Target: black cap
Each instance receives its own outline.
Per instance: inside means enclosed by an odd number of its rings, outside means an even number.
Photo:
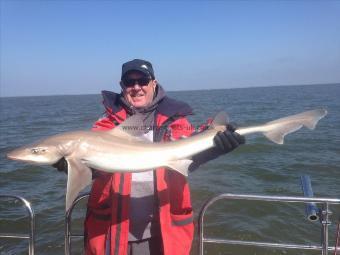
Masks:
[[[123,64],[122,66],[122,70],[121,79],[129,72],[134,70],[135,71],[139,71],[143,73],[148,76],[151,76],[152,79],[155,79],[155,77],[152,65],[150,62],[143,60],[139,59],[136,59],[132,60]]]

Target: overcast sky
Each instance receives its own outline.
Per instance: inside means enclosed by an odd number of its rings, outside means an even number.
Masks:
[[[118,91],[122,63],[135,58],[147,59],[153,63],[157,80],[168,90],[186,90],[264,86],[334,83],[340,83],[340,1],[165,1],[41,1],[29,1],[1,0],[1,79],[0,96],[46,95],[61,94],[98,94],[102,89]]]

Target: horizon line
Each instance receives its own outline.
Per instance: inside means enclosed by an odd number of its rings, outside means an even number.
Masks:
[[[168,90],[165,92],[188,92],[193,91],[222,90],[244,89],[268,88],[273,87],[281,87],[302,86],[307,86],[328,85],[340,85],[340,82],[333,82],[331,83],[316,83],[304,84],[274,85],[253,86],[245,87],[238,87],[220,88],[216,88],[196,89],[174,90]],[[102,91],[106,90],[104,89],[99,92],[100,93],[76,94],[56,94],[36,95],[27,95],[7,96],[1,96],[0,94],[0,98],[6,98],[27,97],[36,97],[57,96],[75,96],[96,95],[100,95]]]

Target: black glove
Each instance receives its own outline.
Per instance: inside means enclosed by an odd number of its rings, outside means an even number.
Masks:
[[[214,138],[214,142],[215,146],[207,150],[201,152],[197,154],[192,157],[193,163],[189,167],[189,171],[191,172],[199,168],[199,166],[203,164],[235,149],[241,144],[245,144],[245,137],[238,134],[234,131],[236,130],[235,125],[228,124],[226,131],[217,133]]]
[[[57,168],[57,170],[61,172],[65,172],[67,175],[68,171],[68,164],[64,157],[59,160],[59,161],[52,165],[52,167]]]
[[[245,137],[235,132],[235,126],[229,124],[224,132],[219,132],[215,135],[214,140],[215,147],[219,150],[221,154],[229,153],[235,149],[240,145],[245,143]]]

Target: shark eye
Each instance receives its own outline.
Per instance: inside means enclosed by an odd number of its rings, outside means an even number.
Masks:
[[[31,151],[33,154],[40,154],[46,152],[46,149],[41,147],[36,147],[38,148],[32,148]]]

